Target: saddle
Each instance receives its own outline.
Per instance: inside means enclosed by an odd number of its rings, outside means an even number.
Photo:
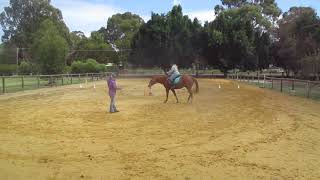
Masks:
[[[177,76],[173,81],[174,82],[170,82],[169,78],[168,80],[170,83],[172,87],[173,88],[180,83],[181,77],[181,75]]]

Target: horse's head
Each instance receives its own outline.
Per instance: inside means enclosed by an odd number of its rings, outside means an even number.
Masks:
[[[152,78],[149,82],[149,83],[148,87],[151,88],[151,86],[152,86],[157,83],[156,77],[152,77]]]
[[[167,76],[163,75],[158,75],[160,76],[153,76],[150,81],[148,87],[150,88],[155,84],[159,83],[161,84],[165,84],[167,81]]]

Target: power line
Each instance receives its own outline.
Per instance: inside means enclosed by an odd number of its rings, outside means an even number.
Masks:
[[[92,52],[117,52],[121,51],[119,52],[126,51],[132,51],[132,49],[119,49],[118,51],[112,50],[70,50],[68,51],[77,52],[89,52],[87,51]]]

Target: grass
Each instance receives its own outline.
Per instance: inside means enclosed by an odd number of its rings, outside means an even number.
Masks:
[[[58,77],[54,78],[54,83],[52,84],[48,83],[50,82],[50,78],[48,77],[41,77],[38,82],[38,78],[36,76],[25,76],[22,82],[22,77],[6,77],[5,80],[5,92],[7,93],[11,93],[26,90],[30,90],[48,87],[56,86],[60,86],[74,84],[84,83],[87,79],[84,77]],[[1,78],[0,81],[0,94],[3,93],[3,83]],[[88,82],[93,80],[90,78],[88,78]]]

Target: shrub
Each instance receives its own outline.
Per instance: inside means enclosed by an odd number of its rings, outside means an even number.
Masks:
[[[80,61],[74,61],[71,65],[71,72],[74,73],[83,73],[84,71],[84,63]]]
[[[10,75],[14,74],[17,70],[17,65],[13,64],[0,64],[0,74],[3,75]]]
[[[71,73],[71,66],[65,66],[63,72],[64,74],[68,74]]]
[[[85,62],[81,61],[74,61],[71,66],[71,72],[74,73],[94,73],[105,72],[106,68],[104,64],[100,64],[93,59],[87,59]]]
[[[106,66],[103,64],[98,64],[96,68],[97,68],[98,72],[105,72],[106,70]]]
[[[98,66],[98,62],[97,64],[96,60],[92,59],[88,59],[85,64],[86,70],[86,72],[95,73],[99,72],[97,68]]]
[[[37,73],[37,69],[36,65],[31,63],[31,62],[26,61],[22,61],[20,65],[18,67],[18,73],[24,75],[32,74],[33,73]]]

